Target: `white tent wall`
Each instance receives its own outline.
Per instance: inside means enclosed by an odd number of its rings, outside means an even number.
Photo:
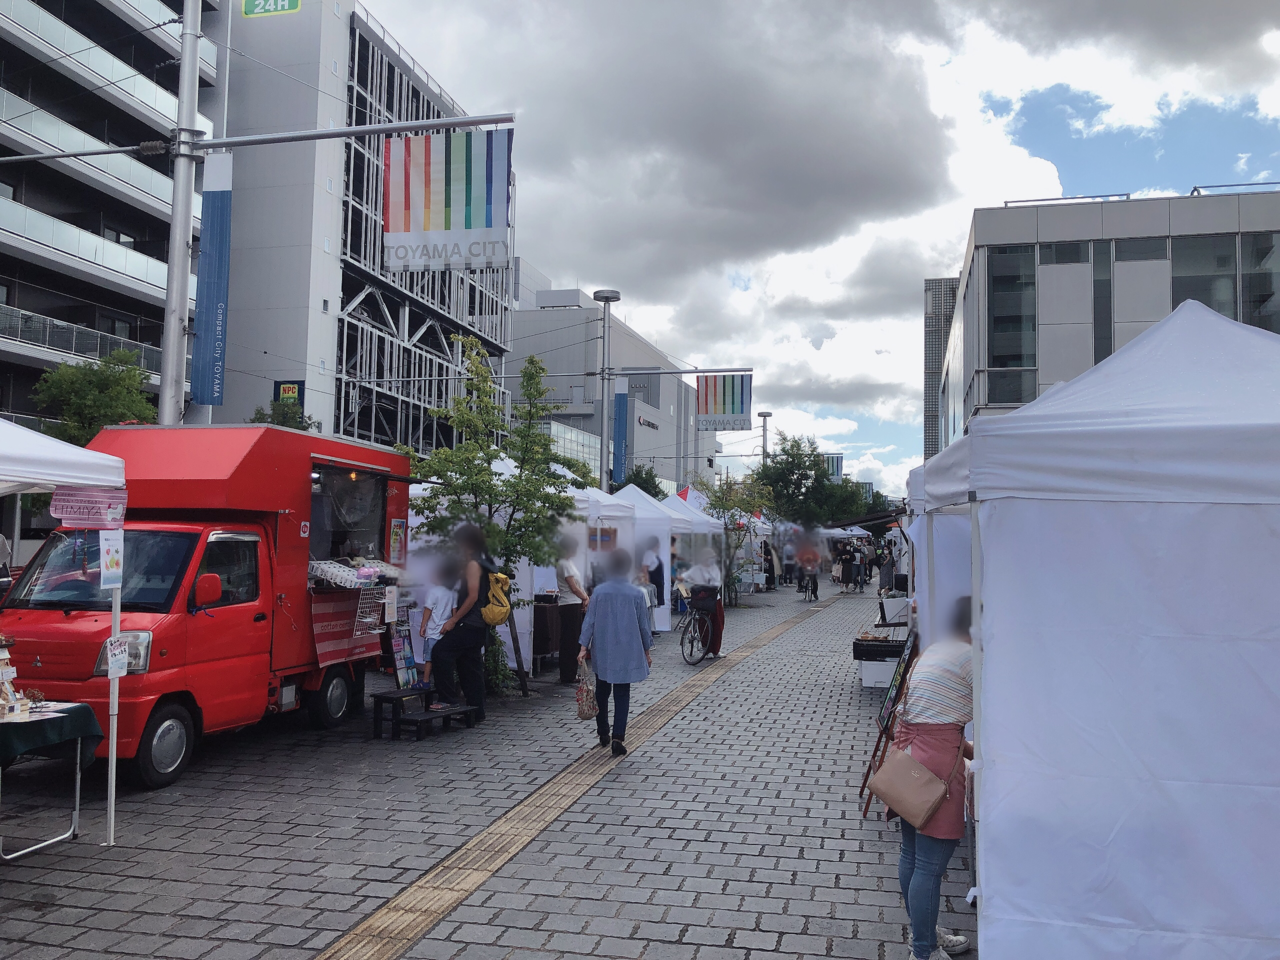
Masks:
[[[986,960],[1117,958],[1135,960],[1273,960],[1276,956],[1275,862],[1280,845],[1280,607],[1279,505],[1082,502],[1000,499],[980,506],[984,591],[981,696],[983,774],[979,786],[980,949]],[[1207,555],[1236,557],[1229,608],[1189,583],[1196,562]],[[1188,553],[1187,530],[1195,530],[1195,550]]]
[[[933,564],[929,563],[927,527],[930,520],[925,516],[917,517],[907,531],[914,547],[915,565],[915,599],[917,603],[920,649],[925,649],[938,639],[947,635],[957,599],[971,595],[971,525],[969,515],[933,514]],[[931,591],[929,571],[932,565],[934,581]]]

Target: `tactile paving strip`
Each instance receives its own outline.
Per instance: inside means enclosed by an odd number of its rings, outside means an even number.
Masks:
[[[570,765],[323,951],[316,960],[396,960],[447,916],[605,776],[622,759],[602,750],[592,750]],[[628,743],[631,750],[641,745],[729,670],[767,644],[840,599],[839,595],[815,603],[799,614],[763,632],[707,666],[649,707],[628,725]]]

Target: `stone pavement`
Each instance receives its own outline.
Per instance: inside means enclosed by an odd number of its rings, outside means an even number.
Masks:
[[[903,914],[896,888],[896,830],[877,820],[862,821],[856,795],[881,694],[860,690],[848,641],[874,619],[874,601],[848,597],[781,636],[727,673],[611,772],[411,951],[410,957],[509,960],[578,955],[665,960],[764,960],[765,956],[906,957]],[[0,864],[0,956],[66,960],[113,955],[257,960],[312,957],[588,750],[594,727],[575,720],[572,689],[538,682],[535,697],[495,703],[484,725],[415,742],[372,741],[367,717],[330,733],[309,730],[302,716],[277,717],[238,734],[208,738],[182,782],[158,793],[122,790],[116,848],[102,849],[104,776],[97,768],[87,774],[82,838],[14,864]],[[52,830],[66,806],[71,772],[55,763],[20,763],[5,774],[0,825],[10,844]],[[806,608],[786,589],[746,600],[752,608],[729,611],[725,649],[731,649]],[[669,635],[657,646],[653,676],[633,692],[633,716],[692,675]],[[974,914],[963,901],[968,866],[958,853],[944,891],[944,925],[969,930]]]

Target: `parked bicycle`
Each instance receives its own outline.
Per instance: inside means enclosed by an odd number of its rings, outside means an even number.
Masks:
[[[707,656],[713,635],[712,617],[719,597],[719,588],[713,586],[695,585],[688,589],[687,605],[688,609],[680,634],[681,653],[687,664],[694,665],[698,664]]]

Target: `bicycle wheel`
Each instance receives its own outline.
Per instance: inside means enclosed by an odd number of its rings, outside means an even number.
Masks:
[[[708,650],[709,633],[705,633],[705,621],[702,615],[696,614],[690,617],[681,633],[681,650],[684,660],[691,665],[695,665],[704,659]]]

